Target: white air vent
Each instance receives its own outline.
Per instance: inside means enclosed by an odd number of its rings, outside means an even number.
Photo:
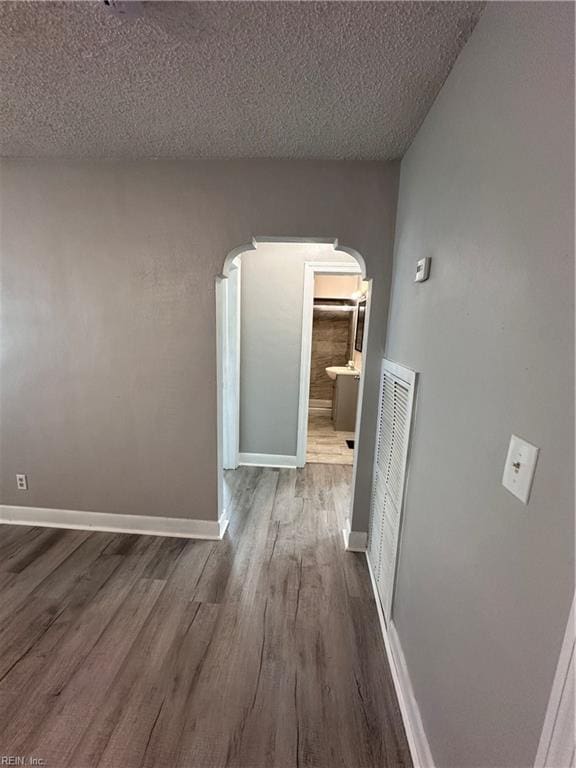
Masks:
[[[382,365],[377,435],[371,503],[368,555],[381,600],[385,618],[389,621],[393,595],[406,473],[409,442],[416,378],[416,373],[385,359]]]

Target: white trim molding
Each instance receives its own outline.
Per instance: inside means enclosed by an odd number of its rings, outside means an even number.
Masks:
[[[225,510],[218,521],[198,520],[187,518],[172,518],[61,509],[0,505],[0,524],[20,525],[124,533],[197,539],[218,540],[222,538],[228,524],[228,518]]]
[[[366,532],[356,531],[351,531],[349,520],[342,531],[346,551],[359,552],[366,552],[367,546],[367,538],[368,536]]]
[[[399,638],[393,623],[387,628],[374,577],[368,557],[365,557],[369,572],[387,657],[410,751],[414,768],[435,768],[433,758],[424,728],[418,704],[413,689],[408,669]]]
[[[219,385],[222,391],[222,463],[224,469],[235,469],[238,465],[238,459],[240,440],[240,365],[241,343],[241,263],[238,257],[236,262],[230,266],[228,279],[220,283],[222,287],[218,309],[219,316],[222,326],[220,335],[221,351],[222,381]]]
[[[574,597],[572,604],[562,645],[535,760],[535,768],[569,768],[575,764],[575,649],[576,631],[574,622],[575,618]]]
[[[406,661],[394,623],[391,621],[388,631],[388,635],[392,658],[395,666],[398,679],[403,695],[405,710],[405,729],[408,721],[412,741],[411,748],[413,761],[415,768],[434,768],[434,763],[430,748],[424,728],[418,704],[415,697]]]
[[[230,520],[226,509],[224,509],[218,520],[218,526],[219,532],[218,538],[222,539],[228,527]]]
[[[339,244],[338,238],[312,237],[274,236],[254,236],[250,242],[232,249],[227,255],[224,261],[221,277],[226,278],[229,276],[229,270],[236,257],[246,252],[256,250],[258,244],[270,243],[321,244],[332,245],[336,253],[344,253],[353,258],[359,264],[361,276],[364,280],[368,279],[366,275],[366,265],[364,259],[360,253],[353,248]]]
[[[255,466],[273,468],[297,468],[297,457],[293,455],[260,454],[255,453],[239,453],[239,466]]]

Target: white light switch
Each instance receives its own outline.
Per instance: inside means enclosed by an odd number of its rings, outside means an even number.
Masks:
[[[520,499],[524,504],[528,503],[539,450],[538,448],[516,436],[512,434],[505,465],[502,483],[509,491]]]

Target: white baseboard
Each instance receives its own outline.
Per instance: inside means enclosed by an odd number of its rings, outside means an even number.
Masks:
[[[239,453],[239,466],[255,466],[275,468],[296,468],[298,465],[297,456],[292,455],[259,454],[255,453]]]
[[[228,524],[228,518],[225,511],[219,521],[197,520],[186,518],[172,518],[59,509],[0,505],[0,524],[21,525],[137,534],[188,538],[217,540],[222,538]]]
[[[414,768],[435,768],[432,755],[423,725],[417,701],[414,694],[410,677],[400,642],[393,621],[387,628],[370,562],[367,554],[366,559],[371,580],[387,656],[410,750]]]
[[[361,552],[366,552],[367,546],[367,532],[352,531],[348,524],[342,531],[346,551]]]

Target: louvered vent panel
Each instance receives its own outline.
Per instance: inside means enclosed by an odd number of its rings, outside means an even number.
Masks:
[[[383,520],[381,542],[381,561],[379,577],[377,584],[383,606],[389,605],[392,594],[395,566],[395,555],[397,543],[397,530],[392,527],[388,518],[384,516]]]
[[[369,544],[368,551],[375,579],[379,579],[380,551],[381,527],[381,515],[379,511],[382,507],[384,500],[383,496],[384,490],[384,485],[380,482],[374,483],[374,491],[372,495],[371,508],[371,516],[369,532]]]
[[[405,481],[410,425],[413,406],[415,373],[385,360],[382,369],[379,413],[370,515],[368,555],[386,618],[389,619],[393,593]]]

